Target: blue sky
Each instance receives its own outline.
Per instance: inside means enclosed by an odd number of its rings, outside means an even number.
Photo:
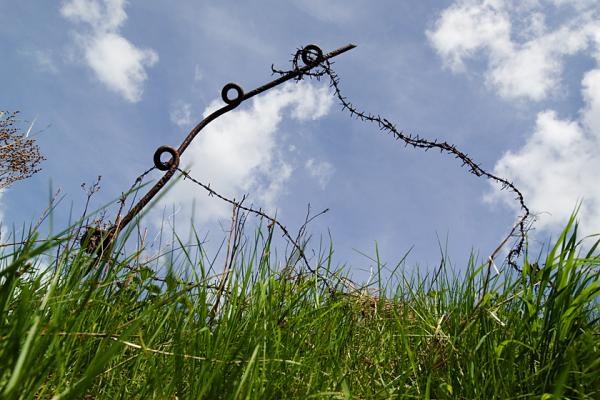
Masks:
[[[65,195],[55,214],[55,225],[64,226],[72,207],[73,216],[82,212],[85,196],[79,186],[102,175],[101,190],[93,199],[97,207],[117,198],[151,162],[155,148],[165,144],[177,147],[188,132],[208,111],[220,106],[220,90],[226,82],[236,81],[247,91],[272,79],[270,65],[286,68],[295,49],[314,42],[326,51],[354,42],[358,47],[334,60],[344,92],[357,107],[385,116],[404,131],[453,143],[486,169],[514,182],[537,217],[532,246],[557,233],[565,224],[578,199],[584,199],[580,217],[584,234],[600,233],[600,186],[596,183],[600,162],[600,1],[594,0],[513,0],[395,1],[338,0],[250,1],[246,2],[83,0],[45,2],[31,1],[0,1],[1,109],[21,111],[25,124],[35,118],[36,137],[47,158],[40,173],[3,191],[0,203],[4,226],[36,220],[48,203],[50,183]],[[325,83],[307,81],[285,85],[243,105],[205,130],[182,157],[182,165],[191,167],[191,175],[233,198],[248,194],[248,201],[272,211],[293,232],[299,228],[309,202],[315,212],[328,207],[331,211],[310,225],[315,241],[332,233],[336,263],[349,263],[359,272],[374,264],[359,251],[374,257],[376,241],[383,261],[392,265],[413,246],[406,265],[427,268],[439,262],[438,238],[456,266],[464,265],[472,248],[485,258],[508,232],[518,215],[517,203],[484,179],[473,176],[450,156],[405,147],[371,125],[354,120],[342,110]],[[151,231],[158,228],[164,209],[185,237],[194,201],[196,228],[208,237],[213,249],[221,240],[231,209],[188,182],[178,182],[142,223]]]

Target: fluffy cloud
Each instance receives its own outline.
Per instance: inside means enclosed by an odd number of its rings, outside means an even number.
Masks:
[[[600,131],[593,131],[579,122],[559,119],[554,111],[546,111],[538,114],[534,133],[528,140],[524,147],[515,152],[507,152],[497,163],[494,169],[495,174],[512,178],[515,185],[523,191],[527,204],[534,213],[541,213],[535,227],[555,232],[563,227],[578,200],[583,200],[579,216],[582,221],[582,228],[585,233],[600,233],[600,186],[598,186],[597,172],[600,168],[600,159],[597,155],[600,144]],[[514,200],[504,192],[495,191],[487,197],[489,201],[500,199],[510,206],[515,206]]]
[[[427,31],[427,37],[432,45],[452,70],[457,71],[464,71],[464,60],[474,55],[476,51],[487,48],[491,52],[495,54],[506,54],[511,51],[512,45],[510,37],[511,26],[508,14],[504,10],[501,2],[493,2],[477,3],[470,1],[460,1],[443,11],[436,23],[435,31]]]
[[[136,102],[140,100],[143,92],[143,84],[148,79],[146,67],[150,67],[158,61],[158,56],[153,49],[139,49],[119,33],[119,29],[123,25],[127,18],[124,8],[126,0],[70,0],[62,4],[61,14],[70,21],[83,25],[86,29],[77,35],[77,43],[83,53],[83,58],[94,73],[97,79],[104,84],[111,90],[118,93],[130,102]]]
[[[192,143],[182,158],[182,166],[191,166],[191,175],[204,183],[208,183],[221,194],[239,199],[245,194],[251,194],[248,202],[272,211],[277,207],[277,202],[293,172],[295,166],[283,157],[282,142],[277,133],[286,113],[297,121],[309,121],[326,115],[334,102],[326,86],[317,87],[308,83],[301,82],[287,84],[253,100],[249,107],[244,105],[211,123]],[[196,221],[204,222],[229,217],[231,210],[228,204],[208,196],[201,188],[195,187],[193,183],[181,181],[167,193],[162,201],[170,209],[173,204],[185,211],[178,216],[182,221],[189,220],[186,210],[191,210],[191,204],[195,200],[197,210],[201,210],[195,217]],[[215,101],[203,112],[206,116],[223,105],[222,101]]]
[[[593,34],[600,25],[590,1],[569,4],[577,10],[576,15],[552,31],[547,28],[545,15],[542,11],[549,1],[533,2],[524,2],[513,0],[460,0],[441,13],[433,30],[427,31],[428,40],[452,71],[461,71],[465,69],[465,61],[481,53],[487,57],[486,82],[507,99],[520,98],[539,101],[551,94],[559,85],[565,57],[587,49]],[[554,0],[556,7],[568,7]]]
[[[502,97],[542,100],[558,88],[566,56],[587,50],[600,62],[600,30],[598,1],[565,2],[560,0],[520,3],[499,0],[493,1],[460,0],[443,12],[437,21],[434,30],[427,33],[431,43],[451,69],[458,72],[465,68],[464,61],[480,53],[487,57],[488,62],[486,74],[487,81]],[[594,69],[585,73],[581,81],[581,90],[584,106],[576,118],[559,118],[555,110],[546,110],[537,114],[534,132],[521,149],[506,152],[495,165],[494,173],[512,180],[524,194],[526,202],[532,211],[539,215],[536,227],[541,230],[556,232],[562,228],[579,200],[583,201],[579,216],[584,234],[600,233],[600,187],[597,183],[597,172],[600,168],[600,159],[597,155],[600,148],[600,69]],[[545,16],[541,13],[542,5],[553,5],[570,17],[560,22],[552,32],[545,26]],[[509,193],[496,190],[485,197],[489,201],[502,201],[519,211]],[[519,37],[511,27],[524,24],[530,27]],[[564,11],[568,6],[570,13]]]
[[[124,10],[125,0],[71,0],[63,3],[61,10],[61,14],[65,17],[75,22],[82,22],[91,26],[95,31],[102,32],[112,32],[117,31],[126,20],[127,16]]]

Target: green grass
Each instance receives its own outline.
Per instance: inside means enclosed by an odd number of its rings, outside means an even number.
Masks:
[[[345,278],[346,270],[332,270],[329,254],[320,256],[321,272],[326,279],[279,270],[274,256],[270,252],[271,240],[268,229],[258,233],[235,252],[218,307],[214,307],[219,282],[209,262],[198,240],[163,263],[161,276],[155,275],[156,264],[142,262],[138,254],[120,255],[94,266],[94,259],[69,242],[37,241],[33,233],[26,244],[4,249],[0,266],[0,399],[52,398],[57,399],[184,399],[266,399],[270,398],[359,399],[413,398],[424,399],[600,399],[599,257],[595,247],[581,256],[574,218],[537,268],[525,259],[522,273],[504,271],[498,276],[473,261],[461,274],[444,267],[429,276],[407,275],[400,267],[372,290],[353,290]],[[40,254],[53,254],[50,264],[44,268],[39,262]]]

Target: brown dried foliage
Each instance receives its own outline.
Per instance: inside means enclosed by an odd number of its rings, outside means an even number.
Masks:
[[[17,119],[18,111],[14,112],[0,111],[0,190],[6,188],[16,181],[26,179],[30,177],[41,170],[38,166],[45,158],[41,153],[35,139],[27,137],[19,128]]]

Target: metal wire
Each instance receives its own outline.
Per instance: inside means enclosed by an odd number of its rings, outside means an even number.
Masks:
[[[301,79],[305,76],[319,80],[326,75],[329,79],[330,86],[334,91],[335,95],[342,106],[342,110],[347,110],[350,115],[360,120],[377,124],[381,131],[386,131],[394,136],[396,140],[401,140],[408,146],[425,150],[436,149],[454,156],[462,162],[462,166],[466,165],[471,173],[479,177],[485,177],[500,184],[502,190],[508,189],[514,193],[521,209],[522,213],[507,238],[502,242],[500,248],[513,234],[517,227],[519,231],[519,240],[508,253],[507,262],[514,270],[521,271],[514,260],[523,253],[526,235],[526,222],[531,213],[525,203],[523,194],[519,191],[513,183],[486,171],[469,156],[459,150],[453,145],[445,141],[429,140],[403,132],[387,119],[381,116],[360,110],[351,103],[342,93],[339,77],[332,68],[332,63],[327,58],[318,62],[318,68],[312,70],[299,75],[297,79]],[[299,62],[307,59],[308,46],[302,49],[298,49],[291,60],[293,67],[292,71],[299,69]],[[279,70],[272,66],[272,73],[285,76],[291,71]],[[497,249],[490,258],[493,258],[499,249]]]

